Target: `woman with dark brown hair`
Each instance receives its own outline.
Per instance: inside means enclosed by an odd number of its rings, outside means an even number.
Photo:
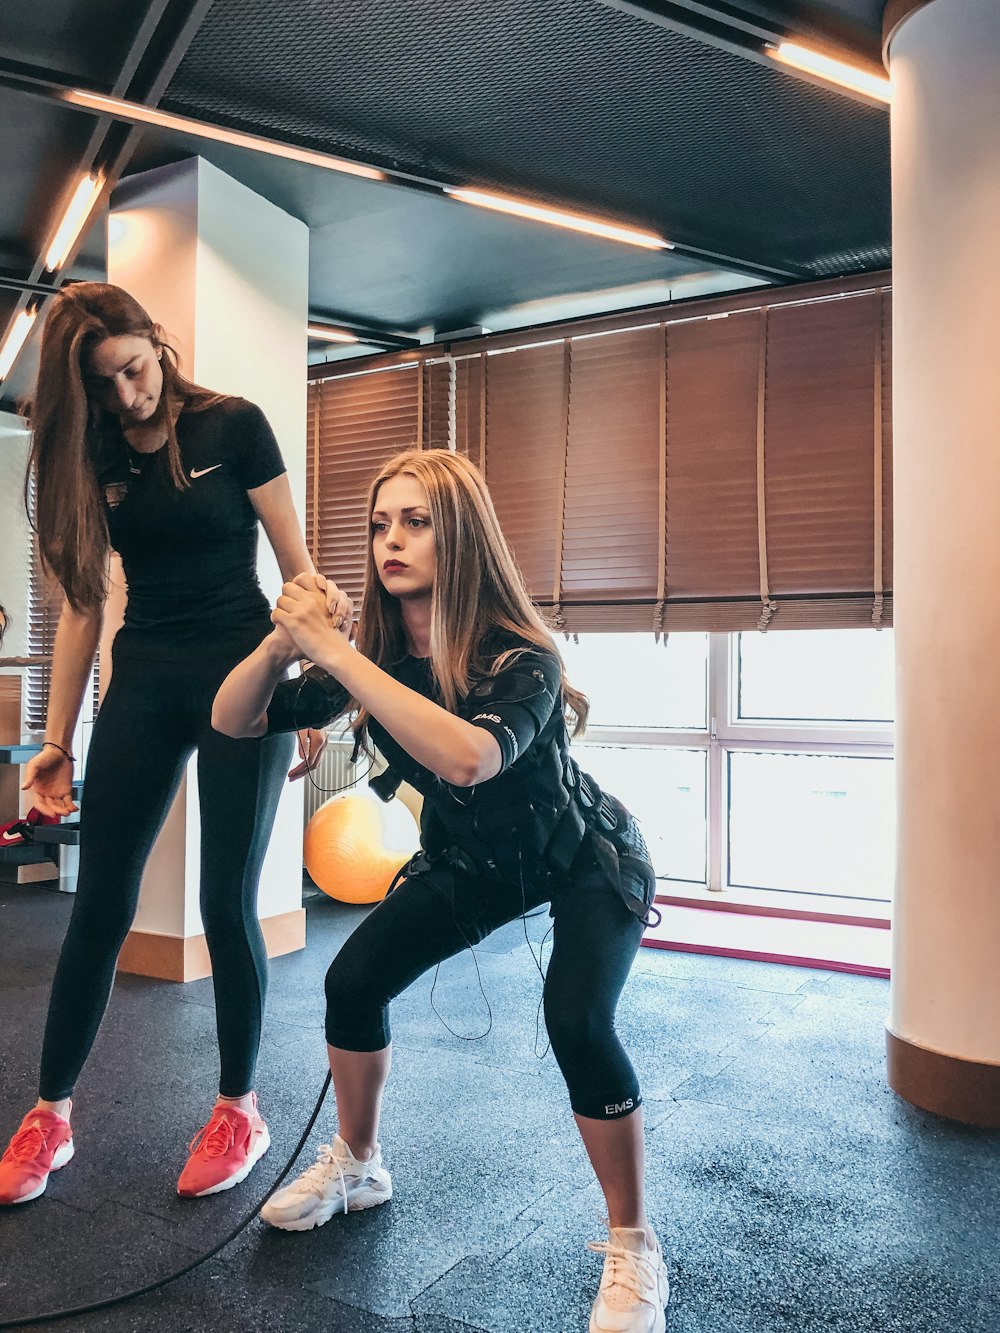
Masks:
[[[108,1003],[118,954],[134,918],[143,869],[191,754],[197,752],[201,825],[201,913],[213,971],[221,1068],[219,1095],[207,1123],[195,1138],[177,1187],[182,1196],[200,1196],[228,1188],[245,1178],[270,1142],[252,1090],[266,985],[266,956],[256,911],[256,887],[293,743],[285,737],[235,741],[211,729],[212,699],[226,673],[270,632],[269,608],[256,577],[257,523],[262,523],[285,578],[311,566],[276,440],[261,410],[245,400],[211,392],[184,378],[162,330],[127,292],[110,285],[79,282],[56,295],[45,325],[36,390],[28,412],[33,437],[29,463],[40,556],[66,596],[56,636],[44,747],[27,767],[24,785],[44,815],[74,812],[72,738],[101,633],[111,551],[122,558],[129,593],[124,621],[114,640],[112,680],[93,730],[82,795],[80,863],[75,903],[53,984],[43,1046],[38,1103],[24,1118],[0,1164],[0,1204],[22,1203],[43,1193],[50,1173],[72,1158],[71,1097]],[[312,735],[305,764],[319,757]]]

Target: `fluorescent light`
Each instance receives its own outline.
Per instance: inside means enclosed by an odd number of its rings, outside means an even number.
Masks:
[[[778,46],[766,48],[769,55],[778,62],[814,75],[827,81],[885,103],[890,103],[892,95],[892,85],[890,80],[867,72],[793,42],[781,42]]]
[[[27,339],[38,312],[36,308],[21,310],[10,326],[6,336],[0,346],[0,380],[4,380],[11,370]]]
[[[121,99],[76,89],[62,93],[63,100],[132,123],[139,123],[177,131],[195,137],[227,144],[286,159],[375,180],[385,180],[384,172],[328,154],[304,149],[256,135],[228,129],[187,117],[173,114]]]
[[[658,236],[584,216],[552,209],[523,200],[464,187],[445,187],[445,193],[458,200],[497,211],[649,249],[673,249],[672,243]]]
[[[103,182],[99,175],[88,175],[81,179],[45,254],[44,265],[47,270],[55,271],[66,261],[99,194]]]
[[[307,328],[307,333],[313,338],[326,341],[350,344],[358,343],[361,339],[353,334],[339,330],[311,324]]]

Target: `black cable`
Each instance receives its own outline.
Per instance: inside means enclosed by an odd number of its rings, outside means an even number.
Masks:
[[[435,1015],[450,1034],[459,1039],[467,1042],[482,1041],[493,1029],[493,1012],[484,988],[476,950],[466,935],[458,919],[455,898],[455,877],[453,871],[450,877],[451,887],[450,905],[455,926],[465,943],[473,959],[480,993],[486,1005],[488,1020],[486,1028],[479,1034],[462,1034],[451,1027],[435,1005],[434,998],[441,966],[440,961],[436,966],[430,994],[430,1005]]]
[[[22,1317],[11,1320],[0,1320],[0,1330],[9,1330],[37,1325],[57,1320],[74,1318],[118,1305],[165,1286],[186,1275],[228,1246],[253,1220],[285,1179],[301,1152],[315,1124],[331,1083],[331,1075],[327,1073],[322,1089],[309,1121],[292,1154],[274,1183],[256,1206],[215,1246],[176,1271],[134,1290],[77,1307],[70,1307]],[[306,772],[310,782],[322,794],[334,794],[356,785],[371,772],[371,763],[369,769],[346,784],[328,789],[319,786],[309,768]],[[293,721],[298,700],[305,677],[303,676],[293,704]]]
[[[375,755],[371,754],[369,768],[346,783],[327,788],[320,785],[313,776],[312,767],[307,767],[305,775],[315,791],[327,796],[339,794],[352,788],[370,775],[375,763]],[[300,675],[292,704],[292,719],[296,733],[313,729],[307,722],[300,726],[298,716],[299,700],[308,677],[304,671]],[[308,763],[308,756],[304,756],[304,761]],[[335,718],[326,724],[331,725]],[[341,736],[346,734],[346,727]]]
[[[184,1276],[215,1255],[233,1241],[251,1222],[285,1179],[301,1152],[316,1122],[331,1082],[331,1076],[328,1072],[315,1107],[294,1151],[278,1177],[258,1204],[214,1247],[176,1271],[134,1290],[77,1307],[54,1310],[40,1314],[24,1316],[11,1320],[0,1321],[0,1330],[10,1330],[63,1319],[75,1318],[120,1304],[160,1288]]]

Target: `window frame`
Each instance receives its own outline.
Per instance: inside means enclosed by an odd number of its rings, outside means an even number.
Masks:
[[[751,889],[731,884],[729,863],[730,827],[729,754],[744,752],[801,754],[880,759],[894,759],[893,727],[884,723],[824,723],[820,725],[782,720],[736,721],[738,704],[739,632],[708,634],[708,727],[704,730],[589,726],[585,737],[577,743],[582,749],[590,745],[697,750],[707,751],[706,883],[663,878],[657,897],[662,901],[688,888],[739,898],[747,895],[784,900],[791,898],[853,907],[862,903],[887,904],[890,897],[876,899],[818,894],[809,890]]]

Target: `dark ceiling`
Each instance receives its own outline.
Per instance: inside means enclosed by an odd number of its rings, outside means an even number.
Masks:
[[[49,0],[3,0],[0,26],[0,338],[14,310],[38,299],[30,284],[53,285],[39,259],[78,172],[98,167],[114,179],[198,153],[308,224],[311,236],[310,303],[314,317],[423,337],[476,324],[497,328],[723,290],[761,281],[784,283],[885,268],[890,260],[889,144],[887,111],[794,75],[740,45],[763,36],[800,35],[874,66],[878,59],[883,0],[403,0]],[[163,129],[137,128],[58,101],[59,89],[75,86],[380,167],[391,180],[370,181]],[[446,198],[440,185],[475,184],[658,232],[677,248],[650,252],[484,211]],[[104,209],[98,209],[76,257],[56,280],[102,275]],[[0,407],[28,388],[34,359],[30,345],[0,389]]]

